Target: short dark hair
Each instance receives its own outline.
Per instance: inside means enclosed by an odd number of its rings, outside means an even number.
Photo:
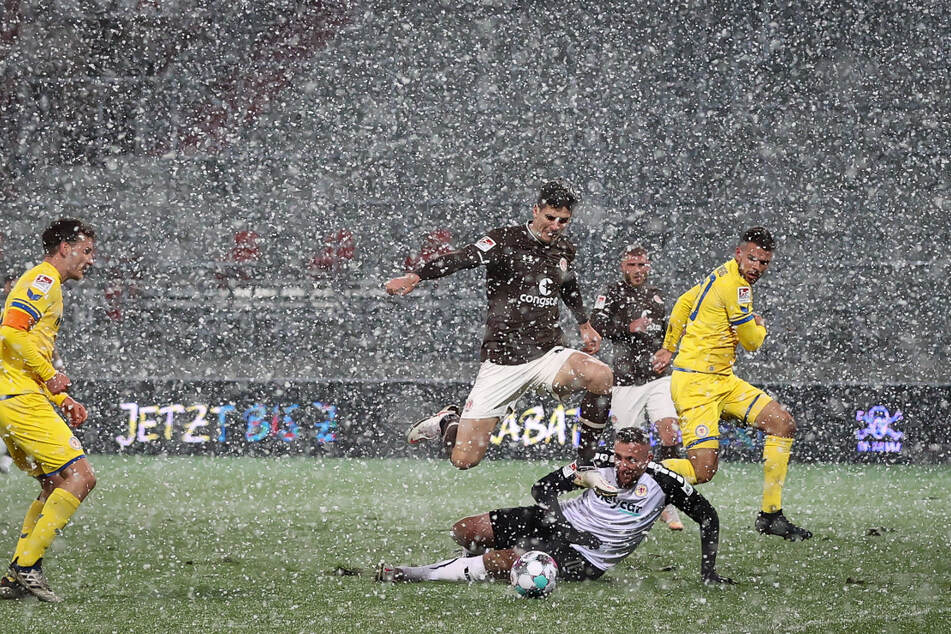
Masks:
[[[629,257],[637,256],[641,256],[650,257],[647,249],[642,246],[638,245],[631,245],[627,247],[626,246],[625,250],[622,254],[622,259]]]
[[[615,442],[619,442],[637,444],[649,444],[649,439],[645,431],[639,427],[626,427],[616,431],[615,436]]]
[[[77,219],[62,218],[52,222],[42,235],[42,240],[45,252],[48,254],[53,254],[62,242],[74,243],[86,238],[95,239],[95,231],[90,227]]]
[[[766,228],[760,226],[756,226],[748,229],[741,234],[741,244],[751,242],[763,249],[767,251],[771,251],[775,250],[776,242],[772,235]]]
[[[574,206],[579,200],[579,196],[565,179],[558,178],[547,182],[541,188],[537,202],[538,206],[548,206],[554,208],[567,208],[570,212]]]

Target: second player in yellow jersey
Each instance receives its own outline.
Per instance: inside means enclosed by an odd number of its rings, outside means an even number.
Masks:
[[[772,259],[776,241],[764,227],[753,227],[742,234],[733,259],[714,270],[700,283],[679,297],[671,314],[663,346],[654,356],[653,363],[656,372],[672,364],[671,394],[679,416],[683,442],[689,458],[665,460],[664,464],[696,484],[710,481],[718,470],[720,418],[727,418],[763,431],[766,435],[764,450],[764,489],[761,511],[756,520],[756,528],[761,533],[778,535],[793,541],[811,538],[811,532],[794,525],[783,515],[781,497],[796,425],[788,410],[764,392],[733,374],[737,344],[753,352],[763,344],[767,333],[764,320],[753,309],[752,285],[763,275]]]

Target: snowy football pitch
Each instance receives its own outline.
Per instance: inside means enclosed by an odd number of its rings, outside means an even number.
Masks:
[[[588,632],[592,631],[675,632],[811,631],[816,632],[945,631],[951,618],[951,467],[792,465],[784,502],[791,517],[817,533],[812,541],[794,544],[756,534],[752,528],[762,482],[759,465],[728,463],[702,490],[719,510],[722,526],[719,571],[740,583],[732,588],[705,588],[698,582],[699,540],[695,524],[676,535],[659,523],[639,550],[600,582],[561,585],[548,601],[522,600],[503,584],[438,584],[382,585],[372,581],[373,566],[381,559],[394,563],[422,563],[450,556],[455,548],[446,531],[456,518],[497,507],[530,503],[529,486],[557,464],[491,460],[468,472],[457,472],[442,462],[408,460],[185,458],[93,456],[100,484],[50,551],[45,568],[55,590],[67,601],[53,606],[31,600],[0,603],[3,631],[138,632]],[[12,550],[23,514],[36,485],[17,472],[0,478],[0,534],[5,550]]]

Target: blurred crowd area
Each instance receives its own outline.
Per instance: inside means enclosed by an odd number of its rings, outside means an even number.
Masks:
[[[40,258],[37,235],[53,217],[80,216],[100,229],[97,271],[67,295],[67,314],[60,345],[72,372],[94,376],[465,378],[474,376],[484,311],[480,273],[465,272],[399,299],[385,297],[380,284],[421,261],[477,239],[488,229],[526,220],[540,183],[557,175],[573,181],[584,198],[568,233],[579,246],[578,268],[590,305],[599,288],[616,279],[618,254],[631,243],[651,249],[655,282],[673,299],[730,256],[739,231],[753,224],[767,225],[781,242],[772,272],[756,286],[756,306],[767,318],[770,336],[761,353],[741,360],[745,378],[783,382],[949,382],[951,331],[948,314],[951,226],[947,3],[918,0],[903,3],[701,2],[519,2],[500,0],[425,3],[260,1],[6,0],[0,30],[0,265],[14,273]]]

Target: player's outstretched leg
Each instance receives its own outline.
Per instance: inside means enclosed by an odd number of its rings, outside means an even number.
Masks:
[[[593,462],[599,443],[601,434],[608,422],[610,412],[612,388],[614,379],[612,370],[604,363],[584,353],[574,352],[559,370],[552,384],[553,391],[558,394],[565,394],[582,390],[581,410],[580,441],[578,450],[576,483],[582,486],[595,489],[601,496],[612,497],[618,495],[618,489],[607,482],[595,467]]]
[[[382,582],[423,581],[482,581],[486,579],[487,573],[483,555],[465,557],[458,557],[422,566],[390,566],[381,563],[377,571],[376,579]]]
[[[770,401],[755,418],[755,427],[767,433],[763,450],[764,472],[764,485],[761,511],[755,522],[755,529],[763,534],[780,536],[789,541],[801,541],[813,537],[811,532],[795,525],[786,518],[782,511],[782,492],[786,477],[793,439],[796,429],[795,421],[786,408],[776,401]]]

